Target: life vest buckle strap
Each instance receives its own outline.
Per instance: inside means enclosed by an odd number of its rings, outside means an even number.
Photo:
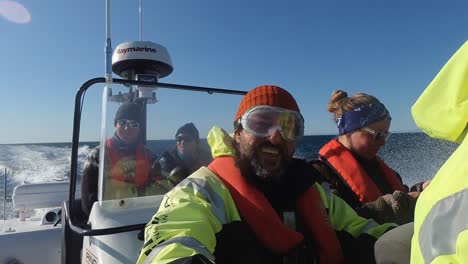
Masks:
[[[314,255],[313,251],[313,247],[311,247],[310,243],[301,242],[298,246],[297,246],[289,251],[287,255],[283,256],[283,264],[313,264],[318,263],[316,255]]]
[[[287,211],[283,212],[283,221],[284,225],[293,230],[296,230],[296,213],[293,211]]]

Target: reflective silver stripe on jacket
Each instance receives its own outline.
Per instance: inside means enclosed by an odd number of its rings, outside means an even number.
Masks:
[[[325,197],[327,201],[327,205],[326,208],[328,209],[330,207],[331,203],[331,193],[332,193],[328,183],[324,182],[323,181],[320,185],[322,188],[325,194]]]
[[[187,178],[178,184],[179,188],[185,187],[189,187],[200,193],[209,201],[212,206],[213,213],[217,218],[221,224],[226,224],[227,220],[226,211],[223,199],[221,198],[219,194],[214,191],[211,187],[208,182],[202,179],[194,178]]]
[[[456,242],[457,238],[461,232],[468,229],[467,213],[468,211],[468,188],[465,189],[441,200],[436,203],[425,218],[419,232],[419,242],[422,255],[425,263],[430,263],[437,257],[441,255],[451,255],[456,253]]]
[[[370,231],[372,229],[379,226],[379,224],[374,220],[371,218],[372,219],[367,219],[367,221],[366,225],[362,228],[361,233],[367,233],[367,235]]]
[[[212,207],[213,213],[221,224],[226,224],[227,222],[226,212],[224,202],[220,195],[214,191],[207,181],[202,179],[194,178],[186,178],[181,182],[174,188],[181,188],[188,187],[202,194],[206,200],[210,203]],[[144,264],[149,263],[153,260],[162,249],[167,246],[174,243],[180,243],[186,247],[190,248],[203,255],[214,263],[214,257],[209,251],[202,243],[195,239],[191,237],[176,237],[178,238],[173,238],[166,241],[153,248],[147,258],[145,259]]]
[[[198,252],[200,254],[204,256],[214,263],[214,257],[209,251],[202,243],[195,239],[190,237],[177,237],[166,241],[162,243],[155,247],[147,257],[143,263],[145,264],[149,264],[157,255],[162,249],[174,243],[179,243]]]

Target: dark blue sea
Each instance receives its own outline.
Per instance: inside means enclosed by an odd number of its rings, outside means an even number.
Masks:
[[[4,181],[5,171],[7,176],[7,210],[11,208],[11,195],[15,186],[24,182],[44,182],[67,179],[70,173],[70,163],[71,143],[47,143],[45,144],[22,144],[0,145],[0,216],[3,211]],[[444,162],[456,149],[458,145],[431,138],[422,133],[394,133],[386,144],[380,151],[378,155],[402,176],[404,183],[410,186],[417,182],[432,178]],[[305,136],[297,146],[295,156],[308,160],[316,159],[318,151],[324,144],[335,136]],[[175,145],[174,140],[158,140],[154,141],[148,141],[147,146],[158,155]],[[79,177],[87,153],[99,143],[89,142],[80,144],[78,155],[79,163]],[[206,140],[201,140],[203,146],[207,148]]]

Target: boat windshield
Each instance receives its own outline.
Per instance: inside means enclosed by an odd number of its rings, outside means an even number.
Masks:
[[[100,138],[100,142],[94,146],[90,146],[82,177],[89,177],[90,169],[85,167],[94,164],[90,159],[99,159],[98,195],[98,201],[122,199],[165,194],[186,177],[202,166],[209,164],[211,160],[211,152],[205,138],[213,126],[223,127],[228,133],[233,131],[233,119],[242,95],[212,94],[201,92],[160,88],[154,90],[156,98],[138,98],[135,85],[128,87],[118,84],[113,84],[100,89],[102,96],[98,93],[96,87],[90,87],[84,104],[82,118],[81,141],[95,141],[85,139],[90,137]],[[102,100],[102,109],[98,107],[100,96]],[[86,123],[96,124],[97,128]],[[87,99],[91,93],[92,99]],[[95,92],[89,92],[91,88]],[[87,101],[91,106],[87,107]]]

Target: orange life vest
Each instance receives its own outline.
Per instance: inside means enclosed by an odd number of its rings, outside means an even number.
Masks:
[[[374,201],[383,194],[377,186],[349,150],[336,140],[334,139],[329,142],[319,151],[320,159],[329,164],[348,185],[358,198],[361,203],[371,202]],[[394,191],[397,190],[405,192],[405,188],[404,186],[394,171],[385,164],[380,158],[376,157],[379,168],[387,182]]]
[[[131,180],[137,187],[141,187],[146,185],[149,179],[150,163],[149,158],[143,144],[139,143],[137,146],[135,151],[136,165],[135,177]],[[106,155],[108,158],[110,163],[110,167],[111,179],[124,182],[128,182],[129,177],[125,175],[123,169],[121,165],[121,156],[119,152],[116,148],[112,146],[113,144],[112,138],[106,140]]]
[[[252,229],[264,246],[272,251],[280,254],[284,254],[301,243],[304,238],[302,234],[291,229],[284,225],[276,212],[261,191],[250,184],[241,174],[239,168],[235,165],[235,161],[233,157],[223,156],[215,159],[208,167],[212,171],[217,174],[229,190],[234,201],[243,218]],[[302,217],[308,230],[316,242],[317,247],[317,251],[320,257],[321,263],[340,263],[343,259],[340,243],[333,228],[331,227],[328,216],[323,205],[319,192],[311,186],[308,190],[299,197],[296,202],[296,209],[298,214]]]

